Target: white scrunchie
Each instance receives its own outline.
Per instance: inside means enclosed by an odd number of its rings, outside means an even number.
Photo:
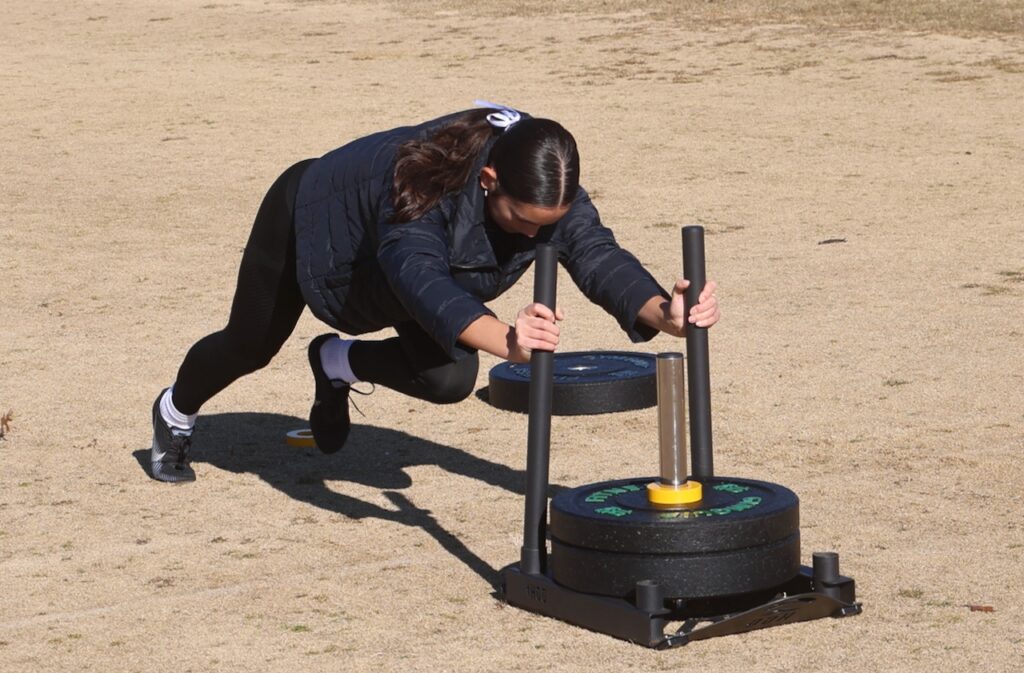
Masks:
[[[473,105],[497,110],[497,112],[488,114],[486,118],[489,123],[493,127],[506,130],[521,120],[521,114],[516,110],[505,106],[482,100],[475,100]]]

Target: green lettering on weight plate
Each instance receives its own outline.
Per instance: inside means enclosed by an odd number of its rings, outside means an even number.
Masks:
[[[724,483],[713,486],[713,490],[737,494],[750,490],[749,487],[733,483]]]
[[[585,498],[585,502],[592,503],[603,503],[613,496],[624,493],[640,491],[641,487],[634,484],[627,484],[617,487],[612,487],[600,490],[590,494]]]
[[[632,514],[633,510],[629,509],[625,509],[615,506],[610,506],[597,509],[594,511],[597,513],[615,517],[623,517]]]
[[[658,515],[659,519],[666,520],[699,518],[706,517],[723,516],[752,509],[761,504],[763,498],[756,496],[749,496],[741,500],[725,507],[706,509],[665,512]]]

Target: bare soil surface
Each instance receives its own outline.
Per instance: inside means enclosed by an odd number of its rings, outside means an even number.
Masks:
[[[455,1],[396,4],[267,0],[13,2],[0,23],[0,413],[14,412],[0,445],[0,671],[320,671],[675,670],[685,666],[727,671],[1020,671],[1024,665],[1024,501],[1021,496],[1024,407],[1024,53],[1019,2],[917,4],[897,13],[894,3],[836,3],[511,3],[500,8]],[[152,398],[172,380],[187,347],[225,322],[242,247],[263,192],[285,167],[366,133],[468,107],[476,97],[500,101],[564,122],[582,146],[584,182],[619,239],[668,285],[680,268],[679,226],[705,225],[710,276],[720,283],[724,317],[710,337],[717,472],[786,484],[801,496],[803,552],[838,550],[866,608],[858,618],[809,622],[655,652],[505,606],[493,595],[500,568],[517,559],[521,536],[526,417],[493,409],[478,396],[442,409],[381,389],[363,401],[349,447],[333,457],[285,445],[284,433],[304,426],[312,391],[304,348],[324,327],[307,314],[271,366],[231,387],[204,407],[195,442],[198,482],[174,488],[146,476]],[[656,415],[650,410],[554,420],[551,482],[564,486],[657,473]],[[667,336],[635,346],[561,274],[564,349],[679,350]],[[528,279],[492,305],[507,320],[532,296]],[[497,360],[483,357],[478,388]]]

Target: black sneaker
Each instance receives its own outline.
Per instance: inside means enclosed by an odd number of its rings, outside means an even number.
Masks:
[[[153,423],[154,433],[151,451],[151,472],[155,479],[166,482],[189,482],[196,480],[196,474],[190,466],[191,430],[183,430],[167,426],[160,413],[160,401],[165,391],[161,391],[153,405]]]
[[[340,450],[347,440],[351,426],[348,405],[350,385],[340,380],[331,381],[323,370],[319,351],[326,340],[337,338],[335,334],[323,334],[312,340],[308,348],[308,357],[315,384],[315,398],[310,411],[309,418],[310,427],[315,441],[321,451],[329,454]]]

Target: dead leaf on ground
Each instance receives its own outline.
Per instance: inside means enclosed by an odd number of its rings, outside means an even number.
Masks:
[[[4,438],[6,434],[10,431],[10,424],[14,417],[13,410],[9,410],[0,417],[0,439]]]

